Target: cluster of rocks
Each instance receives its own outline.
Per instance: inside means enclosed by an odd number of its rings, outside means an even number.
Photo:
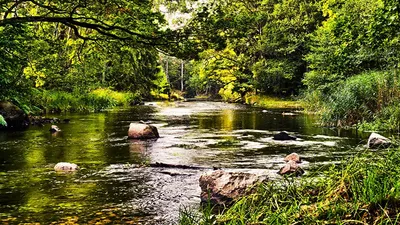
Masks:
[[[286,163],[286,165],[282,167],[279,171],[279,174],[282,175],[292,175],[299,176],[304,174],[304,171],[299,165],[301,162],[300,156],[296,153],[292,153],[290,154],[284,158],[284,160]]]
[[[228,206],[239,198],[252,193],[256,190],[256,187],[262,183],[269,181],[268,176],[241,172],[229,172],[221,170],[217,170],[208,172],[202,175],[199,180],[199,184],[201,189],[201,201],[204,203],[210,203],[214,205]],[[300,175],[304,173],[304,170],[297,164],[301,162],[300,156],[296,153],[292,153],[284,158],[287,163],[279,172],[279,174],[284,175],[291,174]]]
[[[269,181],[267,177],[249,173],[235,172],[228,172],[221,170],[207,172],[201,176],[199,180],[199,184],[201,188],[201,201],[204,203],[210,203],[214,205],[229,206],[236,200],[239,198],[252,193],[259,184]],[[291,153],[283,159],[287,163],[277,172],[281,175],[290,175],[299,176],[304,174],[304,170],[299,166],[302,162],[300,156],[296,153]],[[376,133],[372,133],[368,140],[367,147],[371,149],[386,148],[392,144],[389,139]],[[281,132],[273,136],[273,140],[296,140],[296,137],[291,136],[285,132]]]
[[[62,119],[62,120],[58,118],[49,118],[38,116],[29,116],[30,125],[39,126],[44,126],[46,124],[52,124],[65,123],[69,123],[70,121],[70,119]]]

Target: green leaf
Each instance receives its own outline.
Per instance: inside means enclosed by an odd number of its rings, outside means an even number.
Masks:
[[[7,123],[2,115],[0,115],[0,125],[3,126],[7,127]]]

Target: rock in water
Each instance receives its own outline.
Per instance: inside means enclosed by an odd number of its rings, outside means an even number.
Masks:
[[[276,140],[284,141],[289,140],[296,140],[297,138],[288,134],[289,133],[282,131],[284,132],[281,132],[277,134],[274,135],[273,139]]]
[[[131,139],[146,139],[159,138],[159,134],[157,128],[154,126],[149,124],[135,123],[131,123],[129,129],[128,134],[128,138]]]
[[[72,163],[64,162],[60,162],[55,165],[54,170],[58,172],[71,172],[79,170],[79,169],[78,165]]]
[[[257,185],[263,182],[267,181],[267,177],[254,174],[237,172],[226,172],[222,170],[218,170],[204,174],[200,177],[199,182],[201,189],[201,201],[204,203],[210,201],[211,204],[216,205],[228,205],[238,198],[246,195],[251,193]]]
[[[390,146],[391,144],[390,140],[387,138],[383,136],[376,133],[371,133],[371,134],[368,140],[367,147],[371,149],[384,148],[386,148]]]
[[[12,103],[10,102],[5,101],[1,101],[0,104],[0,115],[2,115],[7,124],[7,128],[24,128],[28,126],[29,124],[29,119],[27,115],[18,107]]]
[[[52,125],[49,131],[53,132],[51,133],[60,132],[61,130],[58,126],[54,125]]]
[[[288,161],[286,165],[280,169],[279,174],[282,175],[287,175],[292,174],[296,176],[300,176],[300,175],[304,174],[304,171],[295,161],[291,160],[289,161]]]
[[[300,163],[301,161],[300,156],[296,153],[292,153],[288,155],[287,155],[284,159],[285,162],[294,161],[297,163]]]

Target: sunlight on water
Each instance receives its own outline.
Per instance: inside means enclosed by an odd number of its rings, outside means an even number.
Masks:
[[[40,223],[44,224],[57,223],[113,223],[170,224],[176,221],[180,207],[185,206],[198,207],[200,191],[197,178],[203,173],[217,167],[232,171],[250,172],[269,176],[270,179],[279,179],[277,172],[284,163],[283,157],[292,152],[297,152],[304,158],[303,166],[307,172],[326,164],[337,163],[360,150],[354,147],[360,143],[359,137],[350,131],[338,131],[315,127],[314,117],[301,114],[294,116],[283,116],[281,111],[271,109],[267,111],[242,105],[213,102],[152,102],[145,105],[93,114],[76,114],[56,115],[61,119],[68,118],[72,121],[68,124],[58,124],[62,131],[56,135],[49,134],[48,127],[32,127],[24,131],[0,132],[0,222],[10,221],[14,223]],[[130,122],[151,121],[158,128],[161,137],[157,140],[127,140],[127,132]],[[54,164],[64,161],[78,164],[82,169],[76,173],[68,174],[60,174],[53,171]],[[145,165],[157,162],[182,165],[198,166],[199,169],[150,168]],[[295,141],[274,141],[271,136],[280,131],[286,131],[300,138]]]

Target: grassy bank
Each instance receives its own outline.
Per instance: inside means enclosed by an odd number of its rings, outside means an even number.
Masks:
[[[265,108],[286,108],[301,109],[302,107],[300,102],[295,100],[287,99],[282,99],[277,97],[273,97],[260,95],[254,95],[250,94],[245,96],[245,103],[247,104],[256,105]]]
[[[34,90],[30,103],[21,104],[23,108],[33,112],[68,112],[66,111],[93,112],[100,111],[108,108],[112,108],[118,106],[127,106],[133,103],[140,101],[140,97],[132,93],[126,92],[119,92],[103,88],[105,89],[97,89],[90,92],[71,92],[40,90]]]
[[[192,210],[182,210],[180,217],[180,224],[282,224],[400,224],[400,166],[400,149],[392,149],[373,152],[366,152],[344,162],[339,166],[333,166],[319,178],[315,174],[311,174],[298,180],[288,179],[281,182],[273,182],[260,186],[258,192],[239,200],[231,207],[223,211],[220,215],[212,216],[210,207],[205,207],[202,212],[198,214]]]

